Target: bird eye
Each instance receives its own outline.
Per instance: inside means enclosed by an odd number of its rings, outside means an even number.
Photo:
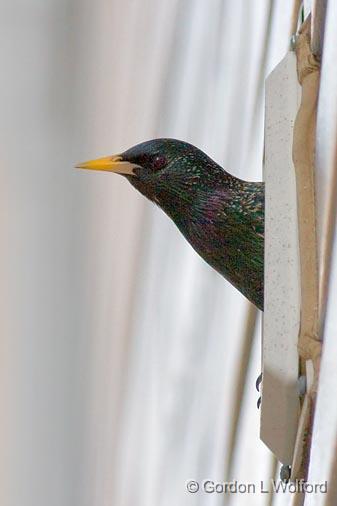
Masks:
[[[166,164],[166,160],[164,156],[158,155],[153,159],[153,169],[155,170],[159,170],[165,166]]]

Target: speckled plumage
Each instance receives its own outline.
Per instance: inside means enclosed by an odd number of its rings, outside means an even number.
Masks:
[[[156,139],[138,145],[121,154],[123,160],[136,164],[135,175],[126,175],[131,184],[144,195],[155,203],[173,220],[187,240],[205,261],[221,274],[259,308],[263,310],[264,228],[264,184],[260,182],[245,182],[229,174],[203,152],[190,144],[172,139]]]

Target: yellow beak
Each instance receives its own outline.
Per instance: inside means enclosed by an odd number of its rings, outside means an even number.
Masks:
[[[114,155],[116,156],[111,156],[100,158],[77,164],[75,167],[82,169],[94,170],[114,172],[124,174],[134,175],[133,169],[137,166],[127,161],[123,161],[122,155]]]

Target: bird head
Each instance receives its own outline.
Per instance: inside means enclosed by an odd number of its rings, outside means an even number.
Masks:
[[[224,171],[204,153],[189,143],[173,139],[154,139],[134,146],[120,154],[89,161],[77,165],[78,168],[113,172],[118,173],[126,177],[132,185],[148,198],[168,212],[189,202],[195,197],[196,192],[213,182],[216,175],[223,177]]]

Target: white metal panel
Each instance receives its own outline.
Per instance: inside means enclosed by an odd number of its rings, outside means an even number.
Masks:
[[[265,216],[265,306],[263,328],[263,383],[261,413],[261,438],[269,447],[283,464],[291,464],[296,436],[299,411],[299,400],[297,387],[298,371],[298,356],[297,347],[300,319],[300,295],[297,203],[295,171],[292,160],[292,148],[293,128],[300,101],[300,87],[297,80],[296,57],[293,52],[289,52],[268,77],[266,81],[265,163],[264,168],[266,191]]]

